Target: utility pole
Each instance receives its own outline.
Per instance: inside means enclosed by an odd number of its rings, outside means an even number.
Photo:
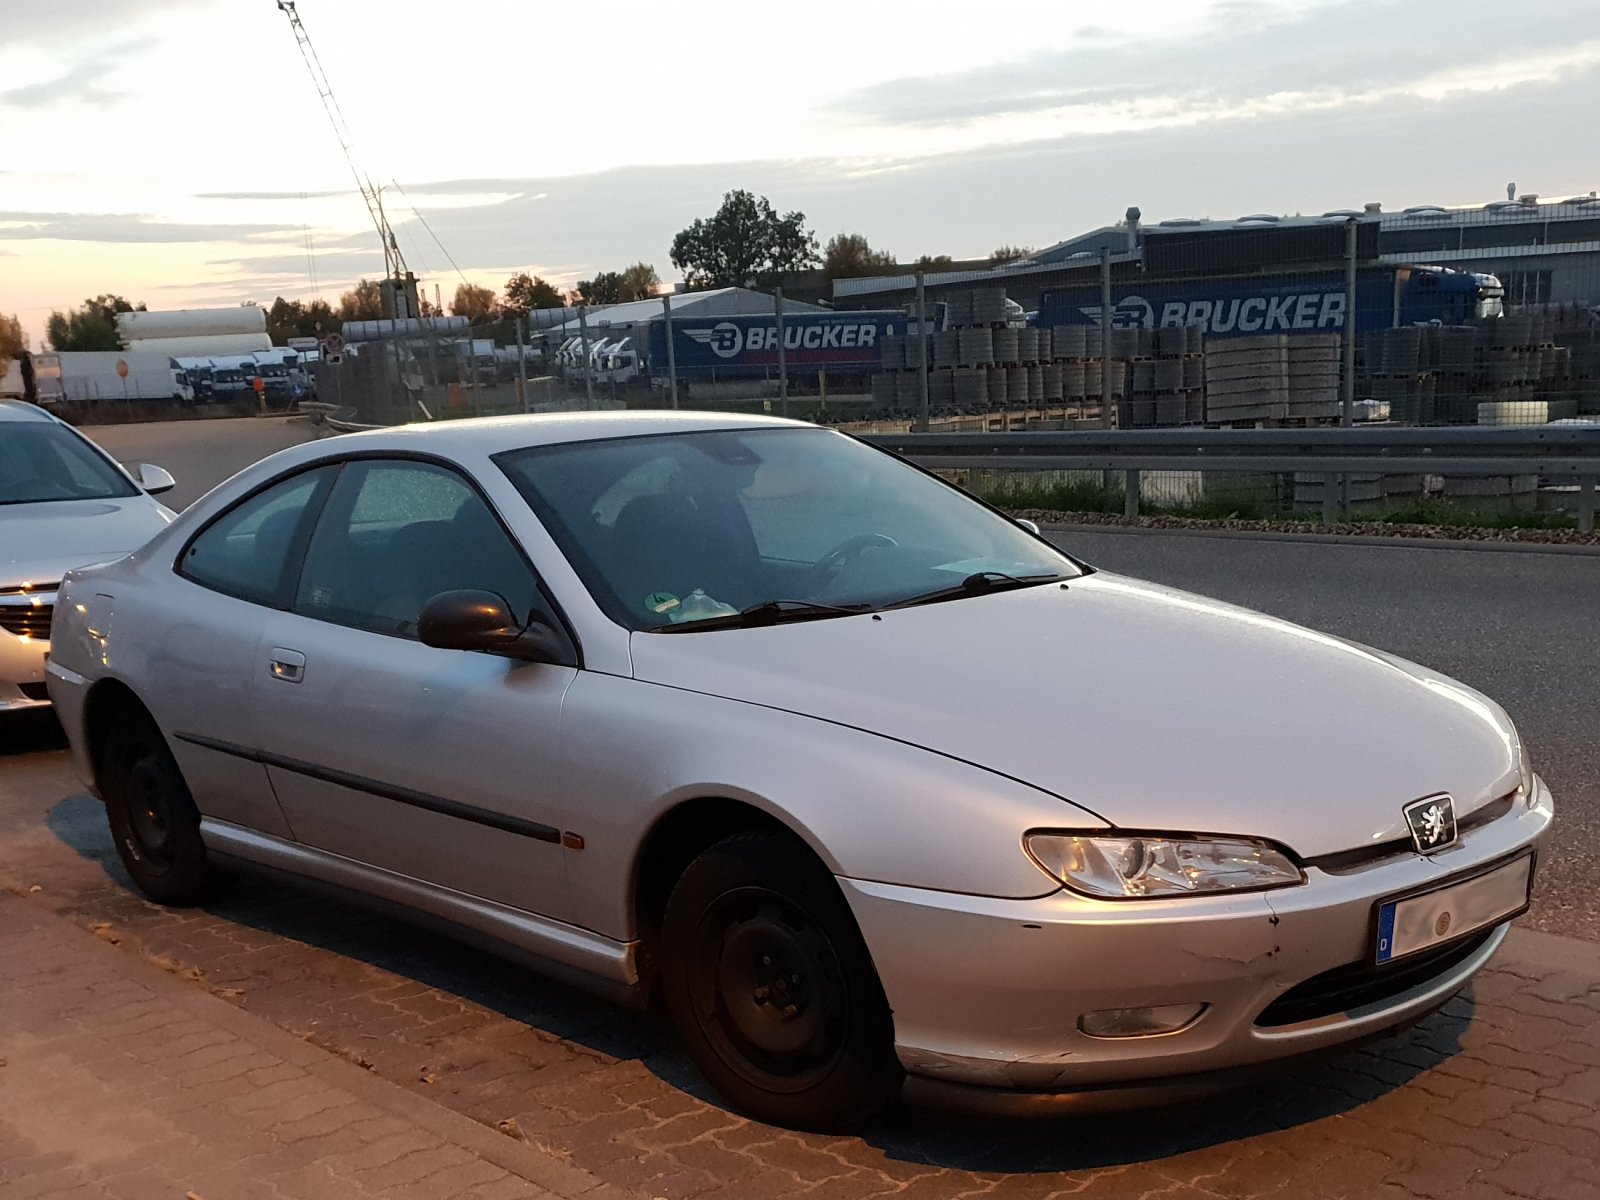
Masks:
[[[784,303],[783,290],[781,286],[775,288],[774,294],[779,374],[780,404],[780,415],[788,417],[788,400],[784,316]]]
[[[673,334],[673,320],[669,293],[664,293],[662,297],[667,355],[667,362],[669,373],[670,407],[674,410],[679,409],[678,386],[675,362],[675,350]]]
[[[1104,245],[1101,250],[1100,263],[1101,302],[1100,323],[1101,396],[1102,402],[1101,427],[1107,429],[1112,428],[1112,403],[1113,391],[1110,366],[1112,306],[1110,248]],[[1105,470],[1102,478],[1103,492],[1109,505],[1113,482],[1113,471]]]
[[[924,269],[920,267],[916,271],[916,302],[918,329],[918,369],[919,405],[916,429],[919,433],[929,431],[930,405],[930,395],[927,362],[927,346]]]
[[[580,304],[578,308],[583,372],[587,402],[590,410],[594,408],[594,400],[587,328],[586,321],[586,305]]]
[[[1357,246],[1358,223],[1356,217],[1349,217],[1346,222],[1345,316],[1342,351],[1341,427],[1350,428],[1353,424],[1353,417],[1356,334]],[[1342,473],[1338,476],[1337,491],[1338,512],[1342,518],[1349,512],[1349,474]]]
[[[527,391],[527,381],[525,365],[525,347],[523,333],[523,318],[519,316],[514,319],[514,325],[517,339],[518,357],[519,389],[523,412],[527,413],[529,409],[529,401]]]

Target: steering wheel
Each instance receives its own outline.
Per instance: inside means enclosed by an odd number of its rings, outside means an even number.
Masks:
[[[894,547],[898,545],[895,539],[881,533],[867,533],[853,536],[844,540],[821,557],[808,571],[805,582],[807,592],[821,588],[828,580],[831,575],[863,550],[875,547]]]

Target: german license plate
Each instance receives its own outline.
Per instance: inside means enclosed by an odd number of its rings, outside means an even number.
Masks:
[[[1490,872],[1428,892],[1383,903],[1379,908],[1375,961],[1381,965],[1501,922],[1527,907],[1533,856],[1527,855]]]

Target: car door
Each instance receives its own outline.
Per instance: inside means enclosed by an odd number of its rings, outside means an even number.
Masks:
[[[116,607],[117,637],[137,642],[144,657],[141,692],[164,730],[200,810],[205,815],[281,837],[293,836],[261,764],[255,760],[256,698],[251,678],[265,619],[273,607],[286,606],[292,594],[293,576],[317,513],[333,481],[337,468],[324,467],[297,473],[261,489],[212,520],[183,549],[172,585],[148,596],[133,593],[105,598],[104,608]],[[112,623],[110,611],[96,620]]]
[[[415,638],[421,608],[436,593],[467,588],[496,592],[523,618],[534,609],[564,628],[525,558],[481,494],[461,472],[437,462],[403,458],[367,458],[345,462],[310,540],[290,611],[271,618],[255,665],[260,747],[272,784],[297,838],[310,846],[464,893],[558,918],[565,911],[560,736],[561,697],[575,676],[575,648],[569,666],[519,661],[493,654],[428,647]]]

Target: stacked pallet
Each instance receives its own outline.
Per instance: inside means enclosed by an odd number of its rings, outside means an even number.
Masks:
[[[1210,340],[1205,351],[1206,422],[1219,424],[1290,420],[1322,420],[1338,416],[1339,364],[1339,336],[1334,334],[1274,335]]]
[[[1520,312],[1473,326],[1403,327],[1379,331],[1363,339],[1357,382],[1358,394],[1387,404],[1391,420],[1409,424],[1534,424],[1587,413],[1600,413],[1600,358],[1592,357],[1595,333],[1564,309],[1553,312]]]

